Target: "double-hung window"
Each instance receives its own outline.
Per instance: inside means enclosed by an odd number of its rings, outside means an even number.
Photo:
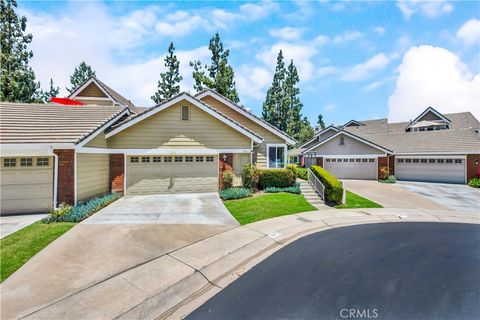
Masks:
[[[284,168],[286,160],[287,148],[285,144],[267,144],[267,160],[268,168]]]

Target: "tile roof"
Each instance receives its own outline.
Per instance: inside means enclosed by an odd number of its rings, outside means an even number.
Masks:
[[[0,143],[4,144],[13,143],[76,143],[94,132],[103,125],[124,111],[127,108],[116,106],[108,106],[86,105],[81,107],[52,104],[6,103],[2,102],[0,105]]]

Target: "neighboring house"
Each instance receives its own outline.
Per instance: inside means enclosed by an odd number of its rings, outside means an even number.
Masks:
[[[387,166],[392,174],[399,180],[456,183],[465,183],[472,178],[479,169],[480,151],[480,141],[478,133],[480,128],[480,122],[469,112],[447,114],[443,115],[434,109],[429,107],[411,122],[390,123],[385,119],[362,121],[350,121],[340,128],[330,127],[317,134],[312,139],[301,146],[306,165],[318,164],[338,177],[345,179],[377,179],[380,166]]]
[[[296,143],[292,138],[212,90],[207,90],[194,96],[182,92],[171,99],[137,114],[134,105],[94,77],[71,94],[69,98],[91,104],[76,106],[6,103],[0,103],[1,155],[1,213],[5,214],[46,211],[63,202],[75,204],[108,192],[121,192],[128,195],[186,192],[199,192],[218,191],[221,172],[231,169],[238,177],[245,164],[252,163],[261,168],[282,168],[286,166],[287,145]]]

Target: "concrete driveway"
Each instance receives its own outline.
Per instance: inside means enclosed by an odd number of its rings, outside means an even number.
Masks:
[[[3,238],[11,234],[32,224],[48,216],[47,214],[27,214],[23,215],[19,215],[5,216],[0,217],[0,238]]]
[[[472,188],[466,185],[417,182],[398,181],[395,186],[408,191],[413,192],[423,197],[450,209],[458,211],[474,211],[480,214],[480,190],[478,189]]]
[[[94,286],[131,269],[201,240],[233,228],[238,224],[225,208],[216,194],[186,194],[182,195],[136,196],[122,198],[98,212],[73,228],[36,255],[1,284],[1,303],[2,307],[1,318],[9,319],[18,318],[53,302]]]
[[[400,188],[394,184],[385,184],[370,180],[343,180],[344,186],[350,191],[380,204],[386,208],[400,208],[423,209],[429,209],[448,210],[449,208],[439,203],[425,197],[413,191],[404,188]]]
[[[115,202],[84,221],[83,224],[185,224],[230,225],[239,225],[224,206],[217,193],[193,193],[187,194],[149,195],[127,196]]]

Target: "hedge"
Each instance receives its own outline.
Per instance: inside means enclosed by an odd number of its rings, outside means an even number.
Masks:
[[[306,168],[304,168],[298,167],[300,168],[296,168],[296,173],[297,177],[304,180],[308,180],[308,172]]]
[[[52,214],[48,217],[42,221],[46,223],[57,222],[80,222],[99,210],[113,202],[121,197],[121,195],[116,193],[112,193],[90,200],[84,204],[74,207],[70,207],[71,209],[63,213],[58,215]]]
[[[220,197],[224,200],[240,199],[252,196],[252,192],[248,189],[242,188],[227,188],[229,189],[224,189],[220,191]]]
[[[259,185],[261,189],[264,189],[270,187],[282,188],[294,186],[296,179],[295,174],[291,170],[287,169],[259,169]]]
[[[328,202],[341,203],[343,195],[343,188],[341,183],[338,179],[323,168],[315,165],[310,167],[310,168],[317,178],[321,181],[325,188],[325,200]]]
[[[301,192],[300,185],[298,184],[295,185],[290,187],[281,188],[273,187],[269,187],[265,188],[264,192],[267,193],[275,193],[284,192],[296,194],[300,194]]]

